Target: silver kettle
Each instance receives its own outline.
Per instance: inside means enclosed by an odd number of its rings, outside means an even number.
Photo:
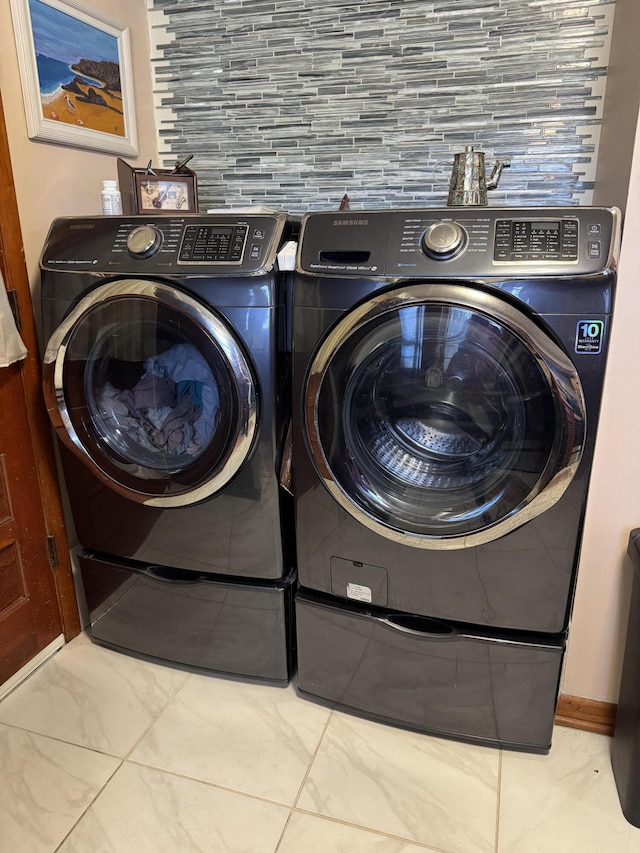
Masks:
[[[510,160],[496,160],[488,181],[485,176],[485,157],[484,152],[474,150],[473,146],[466,146],[464,152],[455,155],[453,168],[451,176],[447,206],[487,206],[487,190],[497,188],[503,169],[510,166]]]

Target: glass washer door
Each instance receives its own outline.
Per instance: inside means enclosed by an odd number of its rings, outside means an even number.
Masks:
[[[59,437],[108,487],[134,501],[157,507],[175,507],[196,503],[220,490],[234,477],[249,456],[256,435],[258,419],[256,385],[252,369],[234,332],[223,319],[187,294],[160,282],[126,279],[102,285],[87,294],[66,317],[49,341],[44,357],[43,386],[49,414]]]
[[[574,476],[582,454],[586,412],[579,378],[569,358],[536,323],[499,296],[460,285],[420,284],[384,293],[351,311],[329,332],[316,353],[307,376],[304,421],[307,446],[317,470],[332,495],[354,518],[387,538],[416,547],[453,549],[478,545],[496,539],[546,510],[561,497]]]

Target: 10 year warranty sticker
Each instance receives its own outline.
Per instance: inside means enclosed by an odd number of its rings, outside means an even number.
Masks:
[[[604,327],[604,321],[600,320],[580,320],[577,325],[575,347],[576,353],[582,353],[597,354],[601,352],[602,346]]]

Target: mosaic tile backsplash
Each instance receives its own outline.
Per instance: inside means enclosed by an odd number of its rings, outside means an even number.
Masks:
[[[485,153],[489,170],[495,158],[511,160],[498,188],[489,192],[490,204],[578,205],[591,203],[615,0],[371,0],[364,2],[313,0],[148,0],[161,165],[167,166],[191,153],[198,178],[200,208],[264,206],[296,212],[337,208],[345,192],[353,208],[445,205],[454,154],[471,145]]]

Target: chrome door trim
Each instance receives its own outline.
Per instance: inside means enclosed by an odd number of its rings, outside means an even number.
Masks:
[[[168,508],[194,504],[210,496],[221,489],[233,478],[249,455],[258,427],[256,384],[251,367],[231,329],[211,311],[186,293],[159,282],[134,279],[124,279],[99,286],[82,298],[65,318],[49,339],[43,359],[43,391],[48,412],[56,433],[65,444],[106,486],[131,500],[148,506]],[[236,381],[240,413],[240,427],[235,436],[233,446],[222,469],[212,477],[190,490],[176,494],[161,496],[134,490],[120,483],[100,467],[84,446],[69,415],[64,389],[64,365],[68,347],[78,323],[96,307],[111,300],[128,296],[144,298],[161,303],[186,316],[203,329],[225,356]],[[126,470],[133,475],[144,469],[133,462]]]
[[[371,530],[395,542],[423,549],[453,550],[479,546],[499,538],[545,512],[561,498],[575,475],[582,456],[586,431],[586,406],[580,381],[575,366],[559,346],[537,325],[522,312],[505,300],[488,292],[463,285],[442,283],[429,283],[404,286],[378,295],[348,312],[327,334],[312,360],[304,388],[303,428],[307,447],[315,467],[325,486],[334,498],[351,516]],[[320,389],[332,358],[351,335],[373,320],[400,308],[429,303],[452,306],[477,312],[504,325],[521,340],[537,360],[560,409],[562,422],[573,424],[572,438],[566,429],[554,437],[554,449],[536,486],[524,501],[502,520],[473,533],[442,537],[412,534],[384,524],[355,504],[333,476],[320,439],[318,425],[318,403]]]

